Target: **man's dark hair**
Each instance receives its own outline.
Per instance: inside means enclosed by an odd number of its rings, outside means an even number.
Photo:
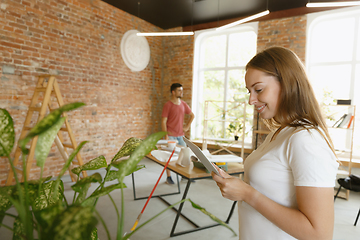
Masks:
[[[182,87],[182,84],[178,83],[173,83],[170,88],[170,89],[171,94],[173,90],[174,92],[177,88]]]

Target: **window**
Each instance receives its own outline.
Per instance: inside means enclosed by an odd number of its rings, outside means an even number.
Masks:
[[[360,96],[354,93],[360,92],[360,7],[342,9],[330,11],[323,13],[309,14],[308,19],[307,60],[306,60],[309,76],[314,88],[315,93],[320,103],[328,104],[335,103],[335,99],[351,99],[352,104],[360,107]],[[354,140],[354,153],[360,155],[360,112],[357,110],[356,117]]]
[[[250,23],[222,31],[209,30],[197,32],[195,36],[195,48],[194,67],[192,108],[196,117],[192,127],[192,139],[203,139],[204,107],[205,101],[210,100],[218,102],[218,107],[209,105],[208,111],[212,114],[226,112],[231,106],[230,102],[239,102],[248,101],[248,96],[244,81],[245,70],[245,66],[250,59],[256,54],[257,34],[257,23]],[[226,139],[230,139],[230,134],[227,128],[231,121],[241,117],[242,112],[235,109],[232,114],[221,114],[221,120],[208,123],[210,131],[208,131],[208,137]],[[252,130],[253,108],[247,106],[247,114],[246,131],[247,133],[245,142],[250,144],[252,140]]]

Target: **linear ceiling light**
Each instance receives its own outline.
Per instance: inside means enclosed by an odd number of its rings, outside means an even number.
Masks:
[[[270,13],[270,11],[268,10],[261,12],[257,14],[247,17],[237,21],[231,23],[220,27],[216,28],[216,30],[221,30],[229,28],[246,22],[253,20],[257,18],[259,18],[266,15]]]
[[[147,33],[137,33],[137,36],[181,36],[190,35],[194,35],[194,32],[149,32]]]
[[[360,1],[343,1],[339,2],[320,2],[308,3],[307,2],[306,7],[336,7],[349,6],[353,6],[360,5]]]

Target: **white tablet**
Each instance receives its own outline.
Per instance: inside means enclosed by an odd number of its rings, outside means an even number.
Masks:
[[[200,161],[206,168],[210,173],[213,172],[217,174],[218,176],[222,177],[218,171],[214,166],[208,159],[201,150],[197,146],[187,139],[188,138],[183,137],[184,140],[188,147],[190,148]]]

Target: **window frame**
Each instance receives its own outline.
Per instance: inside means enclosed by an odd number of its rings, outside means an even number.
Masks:
[[[311,74],[311,68],[316,67],[337,66],[345,64],[351,66],[350,80],[349,93],[349,97],[351,100],[352,105],[360,105],[360,97],[356,95],[356,90],[360,88],[360,84],[356,84],[356,77],[360,75],[360,57],[356,55],[359,54],[360,50],[360,30],[360,7],[350,7],[348,8],[332,10],[316,13],[312,13],[307,15],[307,28],[306,39],[307,43],[306,50],[306,69],[309,74],[310,80],[312,83]],[[338,61],[320,62],[312,63],[311,60],[312,45],[309,43],[314,39],[312,34],[316,25],[321,23],[325,21],[334,21],[334,19],[342,19],[350,17],[355,17],[354,31],[353,48],[352,53],[353,51],[352,59],[345,61]],[[358,135],[360,137],[360,128],[356,127],[354,134],[354,142],[353,155],[360,155],[360,142],[356,140]],[[357,111],[355,121],[356,122],[354,126],[359,126],[360,122],[360,116],[359,111]],[[346,145],[348,148],[350,145],[350,135],[348,135]],[[320,96],[316,96],[317,98]]]
[[[258,22],[251,22],[235,27],[220,31],[213,29],[204,30],[195,32],[194,51],[193,73],[192,96],[192,110],[196,116],[191,126],[191,139],[202,139],[203,119],[201,116],[205,115],[201,110],[200,102],[203,98],[203,91],[199,91],[203,84],[200,79],[201,73],[205,70],[209,71],[224,70],[224,87],[226,86],[228,79],[228,72],[232,70],[244,70],[245,66],[236,66],[228,67],[227,64],[228,59],[229,37],[230,34],[244,32],[253,31],[258,36]],[[225,34],[227,35],[226,45],[226,62],[225,67],[203,68],[200,67],[201,55],[201,46],[205,41],[208,38]],[[257,38],[256,36],[255,45],[257,49]],[[224,92],[225,96],[227,92],[227,88],[225,88]]]

